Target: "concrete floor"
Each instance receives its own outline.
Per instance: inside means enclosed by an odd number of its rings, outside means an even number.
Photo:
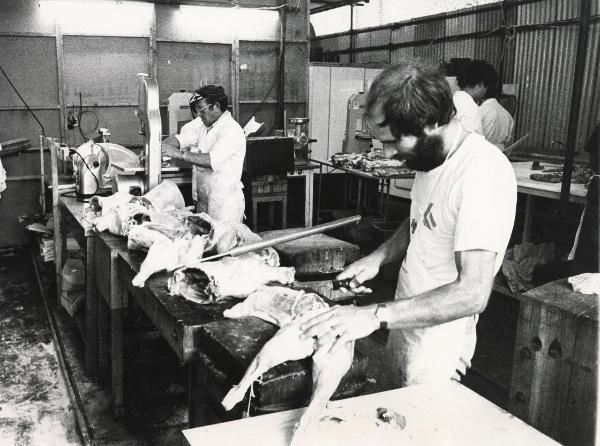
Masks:
[[[28,250],[0,250],[0,444],[17,446],[44,445],[68,446],[80,444],[74,413],[58,363],[52,334],[38,289]]]

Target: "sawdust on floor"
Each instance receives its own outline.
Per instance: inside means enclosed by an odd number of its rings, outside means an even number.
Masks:
[[[42,300],[39,294],[28,251],[15,249],[0,251],[0,445],[27,446],[31,445],[62,446],[79,445],[80,441],[73,412],[58,362],[50,328],[46,319]]]

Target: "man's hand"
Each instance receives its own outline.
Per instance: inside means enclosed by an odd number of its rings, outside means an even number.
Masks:
[[[338,305],[330,308],[329,310],[307,320],[300,320],[301,323],[300,328],[305,339],[312,338],[317,338],[316,342],[320,347],[332,343],[331,350],[343,345],[347,342],[367,336],[379,327],[379,322],[375,314],[375,306],[360,307],[349,305],[342,306]]]
[[[182,153],[179,149],[169,144],[165,144],[164,141],[161,145],[162,155],[165,156],[169,157],[173,159],[181,159],[183,158]]]
[[[347,279],[351,279],[348,291],[358,294],[371,293],[371,289],[361,285],[365,281],[373,278],[378,274],[380,266],[380,261],[373,256],[369,255],[356,261],[344,269],[336,278],[337,280]]]

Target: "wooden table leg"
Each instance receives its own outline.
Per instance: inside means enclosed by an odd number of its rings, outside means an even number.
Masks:
[[[314,174],[312,170],[305,172],[305,227],[312,227],[313,223],[313,202]]]
[[[534,196],[526,193],[526,199],[524,220],[522,236],[522,243],[528,242],[530,238],[533,216],[533,206]]]
[[[93,378],[97,377],[98,367],[98,303],[95,282],[94,259],[94,241],[95,237],[86,237],[86,257],[85,261],[86,267],[85,273],[86,279],[86,326],[85,359],[85,367],[86,373],[89,377]]]
[[[98,328],[98,375],[99,381],[103,383],[110,379],[110,362],[111,356],[109,348],[110,342],[110,310],[105,302],[101,298],[98,301],[98,320],[97,324]]]
[[[111,366],[111,376],[113,415],[118,418],[124,415],[124,370],[123,366],[124,346],[124,335],[123,324],[126,301],[123,295],[121,282],[119,278],[118,267],[118,258],[117,253],[111,253],[110,266],[111,281],[110,294],[111,309],[110,316],[110,324],[111,342],[110,346]]]
[[[124,379],[123,356],[124,341],[123,330],[123,309],[111,310],[111,376],[112,394],[113,416],[118,418],[123,416],[125,412],[124,407]]]

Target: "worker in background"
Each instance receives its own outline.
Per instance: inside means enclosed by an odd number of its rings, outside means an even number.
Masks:
[[[324,345],[333,342],[332,349],[339,348],[347,341],[366,336],[380,327],[391,328],[387,346],[391,358],[389,362],[401,385],[437,382],[453,379],[459,380],[469,366],[475,347],[475,326],[479,315],[486,307],[495,275],[500,268],[513,226],[517,194],[515,174],[507,158],[480,135],[467,131],[456,118],[450,87],[441,72],[414,63],[393,66],[383,71],[375,80],[366,97],[365,111],[372,135],[383,143],[385,156],[404,160],[407,167],[417,170],[411,194],[410,217],[402,223],[392,237],[373,252],[345,268],[337,279],[351,279],[349,289],[357,293],[370,292],[362,283],[375,277],[384,264],[402,259],[394,301],[388,304],[361,306],[335,306],[320,315],[300,321],[304,338],[316,337],[316,343]]]
[[[465,129],[483,135],[482,118],[481,113],[478,105],[471,94],[467,84],[465,82],[468,77],[468,67],[464,67],[457,76],[457,82],[460,89],[454,92],[453,97],[453,101],[456,111],[455,117],[462,125]]]
[[[514,120],[510,114],[497,100],[500,89],[498,75],[495,69],[488,62],[481,60],[475,60],[468,62],[465,76],[462,81],[464,85],[460,87],[468,93],[479,106],[482,124],[483,136],[490,142],[498,147],[502,151],[511,144],[513,138],[514,128]]]
[[[242,129],[228,110],[228,98],[222,86],[207,85],[195,91],[190,103],[192,114],[200,117],[185,125],[180,134],[169,137],[162,142],[163,155],[176,159],[181,159],[193,165],[194,198],[198,212],[205,212],[215,219],[230,222],[242,222],[244,210],[244,199],[242,189],[241,177],[246,147],[246,140]]]

